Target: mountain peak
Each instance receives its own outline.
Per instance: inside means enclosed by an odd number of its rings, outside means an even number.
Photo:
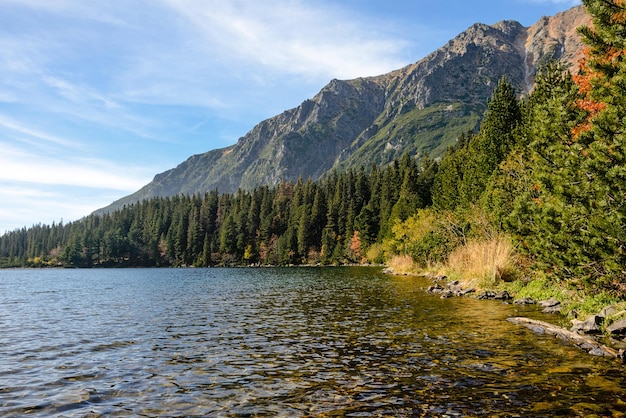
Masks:
[[[528,29],[528,34],[523,45],[527,55],[527,65],[535,67],[548,55],[560,60],[574,72],[578,69],[579,61],[582,57],[583,50],[578,30],[581,26],[591,24],[591,20],[584,7],[580,5],[550,17],[543,17]]]
[[[216,189],[222,192],[233,192],[239,188],[250,189],[264,184],[273,185],[283,180],[295,180],[299,177],[317,179],[334,169],[385,164],[407,152],[418,158],[426,154],[437,158],[463,133],[476,128],[497,82],[504,76],[523,93],[529,92],[539,65],[550,57],[556,58],[575,69],[582,50],[577,28],[590,20],[582,5],[550,17],[544,17],[528,28],[513,20],[505,20],[492,25],[476,23],[422,60],[387,74],[350,80],[333,79],[312,98],[304,100],[301,105],[261,122],[232,146],[193,156],[175,168],[156,176],[153,181],[137,192],[99,211],[110,211],[128,204],[151,197],[201,193]]]

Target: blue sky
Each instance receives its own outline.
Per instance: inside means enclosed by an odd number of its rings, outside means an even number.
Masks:
[[[552,15],[580,3],[572,0],[491,0],[487,1],[377,0],[79,0],[0,0],[0,232],[40,223],[70,222],[139,189],[159,173],[172,168],[192,155],[231,145],[259,122],[296,106],[319,91],[332,78],[347,79],[382,74],[419,60],[476,22],[491,24],[509,18],[529,26],[545,15]]]

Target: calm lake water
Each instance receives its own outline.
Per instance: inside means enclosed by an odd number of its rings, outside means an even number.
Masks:
[[[275,268],[269,269],[133,269],[89,270],[0,270],[0,416],[483,416],[577,416],[626,414],[626,369],[613,359],[593,357],[548,336],[537,336],[527,329],[507,322],[506,317],[526,315],[540,318],[544,315],[531,308],[465,298],[442,299],[423,290],[430,283],[420,278],[389,277],[374,268]]]

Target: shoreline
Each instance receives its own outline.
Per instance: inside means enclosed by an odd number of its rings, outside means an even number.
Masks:
[[[626,318],[618,319],[612,323],[624,322],[623,327],[615,334],[624,337],[621,341],[612,339],[612,335],[607,335],[607,330],[610,326],[606,326],[605,321],[610,315],[606,313],[613,307],[618,314],[626,313],[626,311],[617,312],[616,308],[612,306],[605,306],[599,313],[589,315],[584,321],[574,318],[569,321],[574,325],[570,330],[550,322],[521,317],[511,317],[506,319],[511,323],[527,327],[536,334],[547,334],[552,335],[592,355],[615,358],[626,365]],[[563,306],[560,301],[553,299],[537,301],[528,297],[517,299],[506,290],[491,291],[487,290],[478,293],[476,289],[469,287],[464,288],[458,280],[447,281],[447,276],[416,272],[407,272],[397,273],[392,268],[387,266],[382,272],[389,275],[405,277],[423,277],[430,280],[433,284],[425,291],[429,293],[439,294],[441,298],[458,297],[471,297],[481,300],[499,300],[503,303],[525,304],[536,305],[546,315],[558,314],[564,323],[571,315],[562,313]],[[612,345],[605,344],[602,340],[607,338],[611,340]],[[579,333],[575,330],[585,331]]]

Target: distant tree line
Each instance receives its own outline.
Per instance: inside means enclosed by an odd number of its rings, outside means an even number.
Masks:
[[[415,159],[407,155],[388,166],[334,173],[319,181],[282,182],[276,187],[263,186],[250,191],[220,194],[216,190],[202,195],[156,198],[127,206],[120,210],[102,215],[90,215],[81,220],[65,224],[38,225],[9,232],[0,238],[0,262],[3,267],[59,265],[81,267],[110,266],[202,266],[268,264],[272,265],[358,263],[364,260],[366,247],[389,233],[393,219],[405,219],[417,210],[431,205],[431,190],[438,164],[426,157],[419,168]]]

